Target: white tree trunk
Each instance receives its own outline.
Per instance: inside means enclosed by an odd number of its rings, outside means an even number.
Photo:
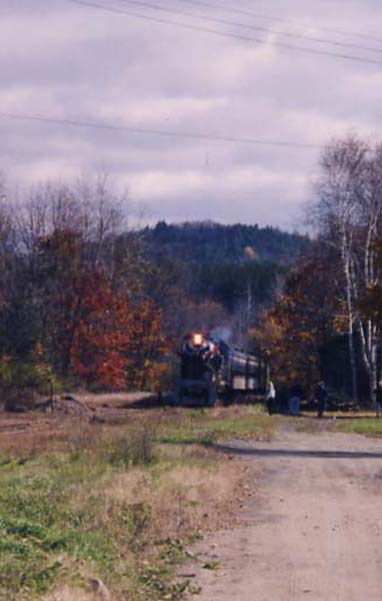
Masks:
[[[352,283],[350,263],[350,255],[347,246],[347,241],[346,232],[342,223],[342,228],[341,253],[345,278],[346,288],[346,301],[347,311],[348,329],[347,333],[348,343],[349,357],[351,369],[352,393],[352,399],[356,401],[358,400],[358,385],[357,366],[354,341],[354,321],[352,297]]]

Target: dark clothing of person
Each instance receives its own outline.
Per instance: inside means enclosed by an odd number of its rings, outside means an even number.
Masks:
[[[276,413],[275,399],[273,398],[268,398],[266,401],[267,410],[269,415],[274,415],[272,414]]]
[[[323,385],[318,384],[316,388],[315,393],[315,398],[317,402],[317,415],[320,419],[322,417],[324,412],[326,408],[326,402],[328,394],[328,393],[324,385]]]

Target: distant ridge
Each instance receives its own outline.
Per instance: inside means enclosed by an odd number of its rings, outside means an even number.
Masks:
[[[143,234],[151,255],[158,259],[203,264],[242,263],[253,260],[274,262],[287,266],[293,264],[299,256],[307,252],[310,245],[309,237],[294,233],[288,233],[272,226],[262,227],[242,224],[224,225],[211,221],[203,221],[187,222],[180,224],[169,224],[165,221],[160,221],[153,227],[148,227],[143,230]]]

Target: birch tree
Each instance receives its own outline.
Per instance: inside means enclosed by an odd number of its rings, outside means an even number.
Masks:
[[[352,376],[353,397],[358,398],[356,347],[358,343],[363,366],[368,376],[371,397],[373,400],[377,379],[378,341],[382,335],[378,326],[372,318],[365,318],[360,309],[360,300],[368,288],[375,284],[377,273],[375,267],[375,254],[376,242],[381,224],[382,192],[382,145],[371,146],[353,135],[341,140],[333,141],[324,151],[321,161],[321,175],[317,184],[317,195],[314,208],[314,213],[319,236],[324,244],[331,246],[336,252],[340,276],[338,282],[339,299],[346,308],[346,327]]]

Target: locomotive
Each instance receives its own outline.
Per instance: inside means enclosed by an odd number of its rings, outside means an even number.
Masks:
[[[267,373],[266,366],[257,356],[232,348],[224,341],[211,335],[198,333],[185,335],[179,352],[180,362],[180,373],[174,397],[174,404],[178,405],[197,404],[211,407],[215,405],[219,397],[226,400],[234,398],[236,394],[259,394],[264,392],[266,384]]]

